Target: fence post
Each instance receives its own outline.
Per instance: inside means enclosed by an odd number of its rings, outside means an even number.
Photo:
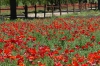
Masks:
[[[87,7],[86,5],[87,5],[85,1],[85,9],[86,11]]]
[[[46,11],[46,3],[44,6],[44,17],[45,19]]]
[[[91,5],[91,11],[92,9],[92,2],[90,3]]]
[[[61,16],[61,5],[60,0],[59,1],[59,6],[60,14]]]
[[[96,1],[95,3],[95,11],[96,9]]]
[[[25,18],[28,18],[28,10],[27,5],[24,6],[25,12]]]
[[[79,0],[79,9],[81,12],[81,0]]]
[[[35,19],[37,16],[37,12],[36,3],[34,7],[35,7]]]
[[[73,3],[73,12],[75,12],[75,3]]]
[[[67,1],[67,14],[68,12],[68,0]]]
[[[51,4],[52,10],[52,15],[53,17],[54,8],[53,4],[53,0],[51,0]]]

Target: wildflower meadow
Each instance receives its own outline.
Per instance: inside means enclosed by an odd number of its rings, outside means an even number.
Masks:
[[[100,64],[100,25],[100,17],[91,17],[87,18],[83,17],[69,17],[67,18],[57,18],[51,21],[49,20],[43,21],[41,20],[35,21],[30,22],[32,21],[23,22],[25,21],[15,22],[6,22],[0,23],[0,66],[99,66]]]

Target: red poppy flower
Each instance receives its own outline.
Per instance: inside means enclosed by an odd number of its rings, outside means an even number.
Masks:
[[[93,36],[89,39],[92,41],[95,41],[95,38],[97,37]]]
[[[59,62],[60,61],[64,59],[64,56],[63,55],[60,55],[56,56],[56,58]]]
[[[25,66],[25,64],[23,63],[19,63],[18,66]]]
[[[88,66],[88,64],[83,64],[80,66]]]
[[[9,49],[5,49],[3,50],[6,55],[10,54],[11,52],[11,50]]]
[[[46,65],[40,62],[38,62],[38,66],[46,66]]]
[[[69,53],[69,49],[67,49],[64,51],[67,55]]]
[[[100,41],[98,43],[100,46]]]
[[[4,62],[4,60],[5,60],[3,56],[0,55],[0,62]]]
[[[84,62],[85,58],[84,57],[80,57],[77,59],[79,63]]]
[[[20,59],[18,59],[17,64],[20,65],[22,64],[23,66],[24,59],[22,58]]]
[[[62,66],[64,65],[59,62],[54,62],[54,66]]]
[[[3,40],[4,39],[0,38],[0,42],[3,42]]]
[[[35,51],[37,50],[33,48],[29,48],[28,47],[27,52],[33,55],[34,55],[38,52]]]
[[[27,57],[29,61],[32,61],[36,58],[33,56],[29,56]]]
[[[76,45],[75,47],[76,49],[80,49],[80,46]]]
[[[67,37],[65,36],[59,39],[63,41],[67,39]]]
[[[79,63],[76,61],[72,61],[72,65],[75,66],[79,66]]]
[[[75,51],[76,50],[72,49],[69,51],[71,53]]]
[[[11,60],[15,60],[16,58],[16,56],[11,56],[9,57]]]

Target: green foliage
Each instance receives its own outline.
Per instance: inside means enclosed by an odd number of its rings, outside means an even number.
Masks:
[[[9,0],[1,0],[1,5],[9,5],[10,1],[9,3]]]
[[[23,5],[28,4],[34,5],[35,4],[41,4],[39,5],[44,4],[51,4],[51,2],[56,2],[54,1],[58,2],[59,0],[16,0],[17,4],[22,3]],[[73,3],[71,4],[75,3],[78,3],[80,1],[78,0],[60,0],[60,1],[62,4],[66,4],[68,2],[69,3]],[[1,5],[9,5],[9,1],[11,0],[1,0]],[[87,2],[93,2],[94,3],[99,1],[97,0],[87,0]],[[84,0],[81,0],[82,3]]]

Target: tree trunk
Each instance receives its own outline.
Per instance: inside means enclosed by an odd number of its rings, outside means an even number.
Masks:
[[[100,10],[100,0],[98,0],[98,10]]]
[[[25,14],[25,18],[28,18],[28,9],[27,5],[24,6]]]
[[[17,18],[16,13],[16,0],[10,0],[10,19],[12,20]]]

